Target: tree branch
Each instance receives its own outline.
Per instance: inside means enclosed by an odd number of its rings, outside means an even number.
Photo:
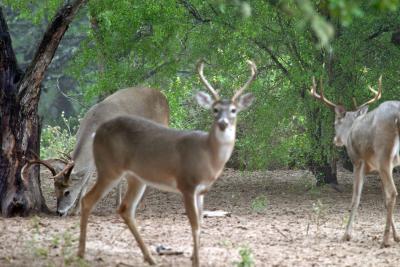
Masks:
[[[4,15],[2,8],[0,6],[0,103],[5,95],[14,95],[15,84],[18,83],[22,75],[22,71],[19,69],[14,51],[12,45],[12,41],[9,32],[8,26],[6,21]],[[12,83],[8,83],[11,79]]]
[[[277,66],[287,77],[289,76],[289,72],[284,65],[280,62],[278,58],[268,46],[261,42],[253,39],[252,41],[260,48],[266,51],[270,56],[273,61]]]
[[[84,4],[85,0],[75,0],[64,5],[57,13],[47,29],[31,63],[27,69],[19,85],[18,94],[18,98],[21,99],[21,104],[23,107],[30,108],[29,103],[38,97],[40,93],[40,85],[43,79],[45,71],[51,62],[62,38],[68,27],[82,5]]]
[[[277,66],[284,74],[285,76],[290,77],[290,73],[289,72],[284,65],[280,62],[278,58],[270,48],[265,44],[258,40],[251,38],[247,38],[248,40],[256,45],[260,48],[264,50],[268,53],[272,60]],[[232,25],[229,23],[225,21],[222,21],[223,24],[231,30],[236,30],[236,28]],[[209,5],[215,16],[219,16],[219,14],[214,7],[211,4]]]
[[[180,0],[179,2],[184,6],[193,17],[196,21],[203,23],[207,23],[211,21],[210,19],[204,19],[201,15],[199,11],[187,0]]]
[[[378,30],[368,36],[364,41],[369,41],[377,37],[386,32],[389,32],[390,31],[390,27],[388,26],[380,26]]]
[[[173,59],[162,63],[158,65],[157,66],[146,73],[141,80],[144,81],[150,78],[156,74],[166,66],[167,66],[177,61],[178,60]]]

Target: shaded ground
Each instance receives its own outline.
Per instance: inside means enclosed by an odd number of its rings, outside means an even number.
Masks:
[[[307,171],[239,172],[227,170],[205,198],[205,208],[209,210],[220,209],[232,212],[231,217],[221,218],[205,218],[202,226],[200,258],[203,266],[232,266],[241,260],[239,251],[251,252],[255,266],[400,266],[400,244],[393,243],[392,248],[380,249],[384,225],[384,212],[379,179],[371,175],[366,180],[359,213],[354,226],[353,240],[345,243],[340,241],[348,215],[348,210],[351,198],[352,174],[343,171],[339,175],[343,193],[339,193],[328,187],[320,189],[313,187],[313,179]],[[134,239],[119,217],[114,212],[114,198],[107,197],[90,218],[86,261],[78,261],[75,257],[79,232],[79,217],[41,217],[0,219],[0,266],[147,266],[142,260],[142,256]],[[183,251],[185,255],[175,256],[155,256],[160,266],[191,266],[190,257],[192,241],[189,227],[180,196],[149,189],[138,211],[138,224],[144,240],[153,250],[159,244]],[[52,196],[50,184],[45,183],[47,196]],[[400,220],[396,209],[395,221]]]

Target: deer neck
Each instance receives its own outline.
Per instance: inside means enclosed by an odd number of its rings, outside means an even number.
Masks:
[[[354,137],[354,133],[357,132],[357,124],[356,126],[353,120],[350,125],[345,129],[343,131],[341,134],[342,142],[343,140],[343,144],[347,149],[351,144],[352,134]]]
[[[227,127],[224,131],[221,130],[215,122],[210,132],[209,133],[208,140],[212,162],[212,165],[217,169],[222,169],[226,163],[229,159],[232,153],[234,147],[236,134],[236,125],[231,125]]]

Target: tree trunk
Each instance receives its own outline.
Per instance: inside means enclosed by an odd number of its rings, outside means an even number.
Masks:
[[[30,169],[27,180],[22,179],[21,170],[25,162],[25,157],[29,158],[31,152],[39,152],[39,121],[37,113],[40,94],[40,85],[46,70],[52,59],[61,39],[73,18],[85,0],[76,0],[65,5],[60,9],[47,29],[32,61],[24,74],[18,67],[6,21],[0,6],[0,124],[1,136],[0,143],[1,147],[0,158],[0,196],[1,214],[6,217],[18,215],[25,216],[32,212],[49,211],[42,195],[37,167]]]
[[[311,135],[312,147],[313,154],[310,159],[308,163],[308,167],[315,177],[318,185],[322,185],[327,184],[336,185],[338,184],[337,177],[337,166],[335,156],[333,152],[327,154],[327,150],[335,150],[329,141],[325,146],[325,142],[321,141],[324,139],[323,133],[324,121],[323,115],[319,114],[321,113],[320,107],[315,110],[312,106],[310,107],[309,116],[310,119],[308,132],[309,131]]]
[[[317,182],[317,186],[323,185],[326,184],[336,185],[338,184],[337,179],[336,167],[332,166],[332,164],[327,162],[322,162],[324,163],[318,163],[310,164],[309,168],[313,174],[316,178]]]
[[[311,139],[313,143],[313,151],[318,157],[313,158],[319,160],[311,160],[309,163],[309,168],[316,178],[317,182],[317,185],[322,185],[327,184],[336,185],[338,184],[337,177],[337,162],[335,149],[331,141],[330,136],[328,142],[324,142],[324,133],[328,131],[323,131],[326,121],[323,117],[321,110],[310,107],[310,127]],[[328,82],[329,86],[332,86],[335,76],[335,56],[331,50],[326,54],[320,53],[318,56],[322,62],[326,63],[326,70],[328,78]]]

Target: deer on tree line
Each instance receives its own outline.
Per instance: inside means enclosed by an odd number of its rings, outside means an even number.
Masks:
[[[77,135],[77,143],[72,154],[72,158],[62,159],[54,159],[42,160],[33,154],[34,159],[28,159],[21,172],[23,177],[27,175],[29,167],[34,164],[41,164],[49,169],[53,176],[54,183],[57,202],[57,212],[61,217],[69,213],[73,214],[79,212],[81,197],[85,194],[89,181],[95,170],[92,150],[93,136],[98,127],[103,123],[111,119],[122,115],[131,116],[133,115],[142,117],[167,126],[169,122],[169,107],[165,95],[158,90],[144,87],[120,89],[119,90],[91,108],[85,115],[80,124]],[[118,206],[121,201],[121,184],[119,184],[116,196]]]
[[[78,256],[83,257],[85,252],[86,234],[89,214],[96,203],[119,181],[124,173],[128,184],[127,191],[118,211],[135,238],[144,256],[144,260],[151,264],[156,264],[139,233],[135,221],[135,214],[137,206],[147,185],[166,191],[176,192],[182,195],[187,215],[191,226],[194,243],[192,261],[193,266],[199,266],[200,224],[203,208],[203,198],[205,194],[220,175],[233,150],[236,136],[236,121],[238,113],[251,105],[253,98],[252,93],[242,94],[255,78],[256,74],[256,66],[252,61],[248,61],[251,72],[250,78],[234,95],[231,99],[221,99],[217,92],[206,79],[203,74],[204,62],[199,62],[198,67],[199,78],[212,95],[202,92],[197,92],[196,99],[199,105],[206,109],[210,109],[215,117],[209,132],[175,130],[142,118],[122,116],[109,121],[100,126],[96,132],[93,145],[93,152],[98,178],[94,186],[82,199],[80,235]]]
[[[384,201],[387,212],[382,248],[389,246],[389,241],[390,229],[392,229],[394,241],[399,242],[400,238],[397,233],[393,219],[393,212],[397,195],[397,191],[394,183],[392,174],[393,168],[400,165],[399,154],[400,112],[400,101],[385,101],[372,111],[368,112],[368,105],[380,99],[382,92],[382,75],[378,82],[378,92],[369,86],[370,91],[374,94],[373,98],[365,103],[357,107],[355,111],[348,111],[341,105],[335,104],[325,98],[323,92],[322,79],[320,85],[320,94],[317,93],[317,87],[314,77],[311,89],[311,94],[330,108],[335,111],[335,131],[334,144],[337,146],[345,146],[348,154],[354,166],[354,177],[353,192],[350,217],[348,221],[345,233],[342,240],[347,241],[351,239],[352,226],[360,201],[363,184],[365,175],[373,171],[378,171],[382,185],[384,197]]]

